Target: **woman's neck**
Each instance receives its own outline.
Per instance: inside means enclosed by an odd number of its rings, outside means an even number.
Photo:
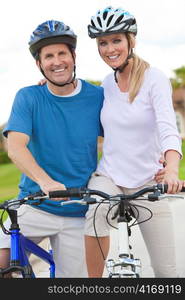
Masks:
[[[133,64],[133,60],[132,58],[129,62],[129,63],[126,67],[123,72],[117,72],[117,75],[116,73],[118,83],[117,83],[119,88],[121,92],[128,92],[130,83],[131,72]]]

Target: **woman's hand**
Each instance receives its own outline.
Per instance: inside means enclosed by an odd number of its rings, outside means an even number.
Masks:
[[[45,84],[46,84],[47,80],[44,78],[40,80],[39,79],[38,85],[42,85],[41,86]]]
[[[162,183],[164,179],[164,176],[165,172],[164,168],[166,165],[166,163],[163,153],[161,153],[161,158],[160,156],[159,162],[163,167],[163,169],[159,169],[158,171],[154,176],[154,180],[158,183]]]
[[[181,156],[182,155],[178,152],[174,150],[167,150],[164,156],[166,161],[165,172],[164,176],[163,183],[168,184],[168,188],[167,193],[173,193],[171,194],[179,193],[181,190],[183,186],[184,182],[178,178],[179,164]]]
[[[163,169],[159,169],[157,173],[155,174],[154,179],[157,183],[164,183],[168,184],[168,193],[177,193],[181,191],[182,187],[185,187],[185,180],[183,181],[181,181],[178,177],[178,172],[171,168],[171,170],[167,164],[163,154],[161,154],[159,161],[163,166]]]
[[[164,169],[165,171],[164,176],[163,183],[168,184],[168,188],[167,193],[172,194],[179,193],[181,190],[184,185],[185,187],[185,181],[180,180],[178,177],[178,172],[174,171],[175,170],[170,169],[166,166]]]
[[[165,169],[159,169],[157,173],[155,174],[154,179],[157,183],[162,183],[164,179]]]

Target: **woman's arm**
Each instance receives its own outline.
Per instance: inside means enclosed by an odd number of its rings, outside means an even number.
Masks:
[[[172,88],[169,80],[162,72],[158,70],[154,70],[151,79],[151,100],[155,115],[157,129],[160,142],[161,146],[161,150],[164,154],[166,165],[164,169],[165,172],[163,182],[169,185],[168,189],[168,193],[176,193],[180,191],[182,187],[183,182],[179,180],[178,176],[179,164],[180,159],[182,155],[181,143],[181,139],[177,129],[175,114],[173,106],[172,95]]]
[[[168,184],[168,193],[176,193],[180,192],[183,186],[184,182],[179,179],[178,177],[179,167],[179,163],[181,156],[177,151],[173,150],[167,150],[165,154],[165,162],[166,160],[165,172],[163,182]]]

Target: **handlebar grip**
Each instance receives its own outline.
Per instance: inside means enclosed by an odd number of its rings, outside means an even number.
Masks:
[[[164,184],[164,193],[166,193],[168,188],[168,185],[166,184]],[[181,192],[185,192],[185,187],[182,187]]]
[[[53,191],[49,192],[49,198],[59,198],[72,197],[76,197],[80,198],[83,197],[83,191],[79,188],[68,188],[65,190],[61,190]]]

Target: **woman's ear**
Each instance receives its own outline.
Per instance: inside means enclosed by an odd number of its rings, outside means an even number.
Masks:
[[[131,34],[130,37],[130,46],[132,49],[135,48],[136,42],[135,35]]]

